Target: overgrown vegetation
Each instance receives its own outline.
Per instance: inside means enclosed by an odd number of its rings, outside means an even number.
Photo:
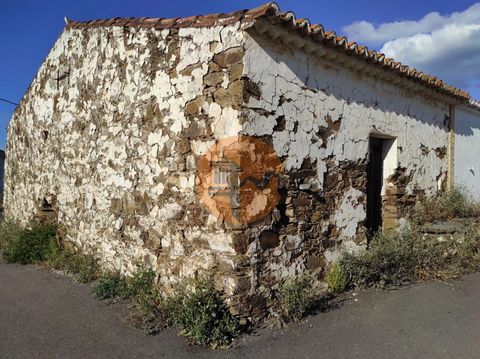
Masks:
[[[127,284],[125,278],[118,273],[106,273],[97,280],[92,287],[92,293],[93,297],[100,300],[118,297],[125,297],[127,292]]]
[[[92,282],[98,278],[100,274],[100,270],[98,264],[96,260],[93,256],[89,255],[79,254],[73,254],[65,263],[63,270],[68,273],[74,275],[77,280],[81,283],[88,283]]]
[[[156,333],[163,329],[172,325],[173,321],[172,314],[173,310],[172,306],[173,302],[170,298],[162,296],[155,285],[155,274],[151,269],[140,268],[128,282],[123,291],[120,292],[120,296],[129,301],[129,307],[130,311],[127,319],[137,327],[150,334]]]
[[[186,285],[175,294],[169,296],[161,294],[155,286],[155,272],[141,267],[128,282],[118,274],[107,274],[101,277],[94,285],[92,289],[95,298],[102,299],[119,297],[128,300],[130,311],[127,319],[136,326],[151,334],[172,325],[177,325],[181,330],[181,334],[187,337],[190,342],[194,344],[209,345],[213,347],[228,346],[237,335],[239,331],[238,320],[231,315],[219,291],[215,289],[212,277],[207,277],[196,280]]]
[[[300,320],[307,310],[313,299],[313,284],[314,282],[312,274],[306,273],[287,281],[281,285],[278,291],[278,302],[281,316],[284,321],[292,321]]]
[[[76,254],[66,250],[57,243],[55,225],[47,224],[32,223],[24,227],[16,223],[7,221],[0,224],[0,244],[3,252],[3,256],[6,261],[10,263],[29,264],[41,264],[53,269],[60,270],[68,273],[74,275],[79,282],[86,283],[91,282],[97,278],[99,273],[99,268],[95,259],[89,255]]]
[[[446,279],[453,278],[480,268],[480,227],[477,220],[472,220],[468,229],[464,235],[447,235],[440,237],[422,233],[421,229],[424,224],[459,218],[480,218],[480,204],[472,198],[464,188],[455,188],[437,197],[424,199],[418,203],[411,217],[411,226],[399,232],[395,231],[381,233],[371,240],[368,250],[358,255],[345,254],[338,265],[346,280],[346,287],[359,286],[376,286],[381,287],[396,286],[420,279]],[[327,281],[334,280],[338,273],[332,272],[333,277],[327,277]]]
[[[24,229],[14,223],[10,222],[3,222],[1,231],[3,256],[7,262],[11,263],[28,264],[43,262],[48,256],[53,242],[55,242],[55,227],[52,225],[41,225],[33,223]]]
[[[436,236],[422,234],[416,227],[399,232],[389,232],[380,234],[372,240],[369,250],[359,255],[345,254],[339,264],[348,281],[348,286],[376,286],[381,287],[396,286],[419,279],[430,279],[435,278],[444,279],[453,278],[480,268],[480,233],[478,225],[474,223],[463,238],[447,237],[440,239]]]
[[[480,217],[480,204],[472,198],[472,197],[465,188],[459,188],[455,188],[437,197],[427,198],[424,199],[418,203],[411,217],[412,222],[416,224],[420,224],[442,220],[446,220],[456,218]]]
[[[190,343],[219,347],[228,346],[239,333],[240,327],[237,318],[231,314],[220,292],[215,287],[213,277],[205,277],[185,283],[175,294],[168,295],[159,291],[156,285],[156,275],[151,269],[141,268],[129,279],[117,273],[102,273],[96,261],[92,256],[73,253],[60,246],[56,239],[54,226],[31,224],[24,228],[12,222],[3,222],[0,226],[0,246],[7,261],[24,264],[40,263],[50,268],[70,273],[80,282],[93,282],[92,295],[98,299],[118,298],[126,301],[129,309],[128,320],[150,334],[170,326],[177,326]],[[383,287],[396,286],[421,279],[449,279],[480,269],[480,224],[474,220],[464,235],[450,235],[440,236],[421,233],[425,223],[456,218],[480,217],[480,205],[471,199],[464,190],[455,189],[439,197],[432,199],[426,199],[418,204],[411,219],[411,224],[401,231],[386,232],[379,234],[370,241],[368,250],[356,255],[344,254],[341,260],[331,266],[325,278],[331,296],[353,287]],[[314,277],[307,273],[281,284],[276,295],[276,307],[283,322],[299,320],[314,307]]]
[[[0,225],[0,249],[4,250],[7,246],[7,244],[18,238],[20,235],[21,230],[22,232],[22,227],[15,222],[13,221],[3,221]]]

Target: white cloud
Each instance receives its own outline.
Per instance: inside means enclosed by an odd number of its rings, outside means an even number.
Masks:
[[[398,21],[387,23],[383,23],[377,26],[366,21],[358,21],[343,28],[343,32],[356,41],[374,46],[382,45],[386,42],[400,38],[409,37],[421,33],[429,33],[437,29],[450,24],[476,24],[480,23],[480,3],[476,3],[466,10],[462,12],[455,12],[449,15],[443,16],[436,12],[431,12],[418,21]]]
[[[418,21],[401,21],[381,24],[376,26],[365,21],[356,22],[344,28],[344,32],[354,41],[376,47],[381,47],[380,51],[396,60],[430,74],[435,75],[455,86],[477,93],[480,89],[480,2],[462,12],[458,12],[443,16],[435,12],[429,14]]]

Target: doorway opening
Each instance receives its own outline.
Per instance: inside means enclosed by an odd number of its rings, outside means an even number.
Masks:
[[[371,136],[369,140],[369,158],[367,170],[367,216],[366,220],[367,238],[369,240],[382,229],[383,215],[382,217],[383,197],[385,193],[386,179],[394,172],[397,165],[397,147],[395,138],[384,136]]]

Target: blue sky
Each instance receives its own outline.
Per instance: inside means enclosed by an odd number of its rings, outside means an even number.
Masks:
[[[328,29],[383,51],[401,61],[436,75],[471,92],[474,97],[480,98],[480,2],[465,0],[389,0],[338,0],[334,2],[324,1],[278,0],[282,11],[291,10],[299,17],[307,17],[313,22],[322,24]],[[172,1],[154,0],[76,0],[0,0],[0,97],[16,102],[20,100],[57,37],[62,33],[64,26],[64,16],[77,20],[119,17],[177,17],[218,12],[224,12],[255,7],[266,2],[261,0],[232,1],[228,0],[178,0]],[[5,147],[5,130],[15,106],[0,102],[0,149]]]

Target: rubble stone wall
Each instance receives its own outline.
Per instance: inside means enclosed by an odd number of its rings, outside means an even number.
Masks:
[[[230,296],[236,291],[237,254],[233,242],[233,235],[201,206],[194,191],[196,162],[217,139],[238,134],[243,93],[244,34],[235,25],[225,27],[157,30],[113,27],[65,30],[47,57],[13,117],[8,128],[5,204],[7,217],[24,222],[55,217],[63,241],[81,251],[94,254],[105,267],[131,275],[139,265],[151,267],[158,272],[161,287],[169,289],[186,277],[191,277],[200,272],[215,272],[217,280]]]
[[[246,251],[255,281],[256,294],[269,298],[278,284],[307,270],[316,273],[321,279],[326,266],[337,258],[341,250],[356,251],[365,247],[366,191],[369,136],[373,133],[396,140],[394,151],[395,164],[388,164],[383,199],[384,227],[397,227],[420,196],[433,194],[440,190],[446,178],[447,168],[446,150],[448,134],[448,105],[420,95],[415,95],[395,86],[352,71],[332,60],[320,59],[282,43],[281,39],[273,40],[251,31],[245,45],[247,50],[245,59],[246,75],[258,87],[259,97],[250,97],[243,111],[243,134],[259,137],[270,143],[286,167],[280,181],[280,189],[285,201],[278,206],[280,213],[277,220],[251,227],[247,236],[258,240],[252,242]],[[278,238],[269,248],[262,244],[263,231],[272,232]]]
[[[419,194],[436,192],[446,176],[445,148],[447,141],[448,106],[370,78],[252,33],[240,32],[237,25],[223,27],[168,29],[163,30],[110,27],[65,30],[50,52],[12,118],[8,131],[5,197],[6,217],[25,223],[31,219],[57,221],[62,242],[80,251],[91,253],[107,268],[131,275],[138,266],[149,266],[157,272],[160,286],[168,292],[184,279],[204,272],[215,273],[216,284],[225,290],[233,312],[254,320],[263,316],[272,302],[279,283],[307,270],[322,278],[325,269],[344,249],[355,251],[364,248],[367,158],[369,133],[375,132],[396,138],[395,161],[385,187],[384,210],[393,227],[405,215]],[[283,173],[278,175],[279,203],[266,216],[253,223],[230,227],[208,211],[195,193],[197,163],[218,141],[239,134],[260,139],[274,150],[283,167]]]

